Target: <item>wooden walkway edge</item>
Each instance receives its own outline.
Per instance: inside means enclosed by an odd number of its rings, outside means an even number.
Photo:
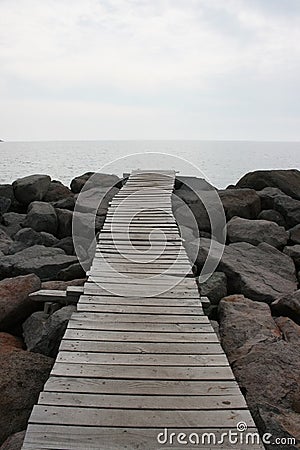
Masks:
[[[127,182],[112,201],[102,230],[88,280],[63,338],[55,364],[30,418],[22,450],[33,450],[96,450],[155,450],[164,448],[231,449],[264,449],[262,445],[254,442],[233,444],[221,438],[222,433],[236,432],[238,423],[246,424],[249,433],[257,433],[253,420],[233,375],[226,356],[208,319],[203,312],[197,286],[172,212],[171,197],[175,180],[175,171],[136,171],[132,172]],[[196,435],[201,440],[195,446]],[[203,441],[203,433],[208,433]]]

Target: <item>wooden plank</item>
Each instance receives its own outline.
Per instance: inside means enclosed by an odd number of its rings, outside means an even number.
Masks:
[[[116,331],[83,330],[67,328],[64,339],[105,341],[106,342],[112,341],[137,342],[154,342],[169,343],[175,342],[179,343],[192,342],[198,343],[205,342],[219,343],[217,336],[213,332],[209,333],[165,333],[155,332],[155,333],[139,331],[128,332]]]
[[[76,425],[97,426],[100,422],[102,426],[112,426],[127,427],[160,427],[163,423],[165,427],[180,427],[185,426],[186,428],[199,426],[199,422],[204,427],[210,427],[212,423],[216,427],[230,427],[235,428],[237,423],[242,421],[253,427],[254,423],[249,411],[232,409],[226,410],[184,411],[171,410],[167,411],[163,410],[143,410],[143,414],[137,409],[127,409],[124,415],[124,410],[120,409],[87,408],[72,407],[35,405],[33,409],[29,423],[35,423],[70,425]]]
[[[183,307],[196,307],[201,309],[201,299],[175,299],[155,298],[127,297],[119,297],[121,296],[111,297],[113,296],[82,295],[80,298],[80,303],[89,303],[111,305],[127,305],[150,306]],[[198,313],[202,313],[201,312],[198,308]]]
[[[199,367],[218,366],[228,366],[229,364],[225,354],[219,354],[209,355],[205,354],[201,355],[195,354],[191,355],[177,354],[141,354],[105,353],[65,351],[60,351],[55,361],[64,363],[85,364],[114,365],[120,366],[129,365],[160,366],[195,366]],[[122,372],[122,367],[119,367],[120,372]]]
[[[194,428],[169,428],[165,435],[162,423],[159,428],[115,428],[117,427],[84,426],[36,424],[30,424],[23,448],[23,450],[88,450],[122,450],[126,449],[131,450],[157,450],[160,448],[167,448],[171,449],[188,448],[185,444],[179,446],[177,439],[180,435],[182,440],[186,440],[185,436],[194,436],[193,447],[202,450],[214,449],[219,450],[236,450],[237,448],[236,444],[231,444],[225,440],[221,433],[229,432],[229,428],[199,428],[199,424]],[[238,450],[264,450],[263,446],[250,439],[250,443],[239,443]],[[257,434],[256,428],[248,427],[247,432],[251,435]],[[157,439],[159,433],[162,444],[166,440],[166,445],[159,445]],[[199,436],[199,444],[195,440],[195,436]],[[222,444],[217,444],[217,442],[225,442]]]
[[[46,383],[44,389],[45,392],[66,392],[110,394],[128,394],[155,395],[177,395],[178,393],[189,396],[190,395],[205,396],[209,395],[216,396],[232,396],[241,395],[238,385],[235,381],[198,381],[186,380],[182,381],[164,380],[146,380],[132,379],[126,380],[122,379],[118,380],[114,379],[63,377],[57,377],[51,376]]]
[[[56,362],[53,367],[51,374],[53,376],[58,376],[103,378],[132,379],[141,380],[143,379],[150,380],[156,379],[165,380],[222,380],[227,381],[235,379],[230,366],[188,366],[184,367],[172,366],[157,366],[123,365],[121,371],[119,365],[109,364],[81,364],[60,362]]]
[[[219,343],[157,343],[145,342],[141,343],[131,342],[108,342],[88,340],[71,340],[63,339],[60,346],[60,351],[90,352],[111,353],[128,353],[157,354],[155,353],[164,354],[185,354],[189,355],[196,354],[224,354],[224,351]]]
[[[159,316],[155,315],[139,314],[135,314],[101,313],[99,317],[99,322],[112,322],[116,321],[121,322],[134,322],[171,323],[203,323],[202,316],[187,316],[183,315],[179,317],[175,315],[166,314]]]
[[[41,393],[38,404],[43,405],[81,407],[103,408],[130,409],[139,409],[142,411],[146,409],[161,410],[203,410],[244,409],[248,409],[244,399],[240,394],[233,396],[215,396],[211,395],[207,396],[202,396],[164,395],[129,395],[91,394],[87,395],[78,393]]]
[[[89,302],[90,303],[84,303],[84,301],[80,301],[77,306],[77,311],[88,311],[108,313],[143,314],[147,314],[156,315],[158,314],[163,315],[167,314],[182,315],[180,314],[196,316],[197,315],[202,315],[204,314],[201,308],[197,307],[171,306],[147,306],[125,305],[121,305],[97,304]]]

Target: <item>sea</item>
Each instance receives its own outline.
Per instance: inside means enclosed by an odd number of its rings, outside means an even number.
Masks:
[[[182,141],[162,140],[112,140],[100,141],[66,141],[0,142],[0,156],[1,160],[0,183],[10,183],[18,178],[37,173],[50,175],[52,179],[59,180],[68,186],[74,177],[89,171],[96,171],[106,173],[114,173],[120,176],[134,169],[153,169],[157,170],[174,169],[181,175],[203,177],[216,187],[221,189],[235,183],[246,173],[254,170],[295,168],[300,170],[300,142],[265,142],[243,141],[204,141],[186,140]]]

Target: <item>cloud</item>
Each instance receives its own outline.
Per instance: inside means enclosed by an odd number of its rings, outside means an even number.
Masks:
[[[2,99],[18,101],[20,105],[26,101],[54,101],[72,104],[76,101],[123,108],[127,104],[129,117],[131,108],[168,109],[182,117],[189,108],[203,116],[203,102],[209,108],[236,103],[240,106],[239,99],[245,99],[244,89],[249,89],[258,100],[265,94],[267,106],[276,91],[287,85],[296,86],[300,75],[300,26],[300,9],[294,0],[286,0],[284,10],[278,1],[216,0],[88,0],[84,2],[80,0],[2,0],[0,4],[0,58],[1,62],[0,93]],[[256,108],[253,104],[248,112],[253,120]],[[283,98],[286,108],[290,98]]]

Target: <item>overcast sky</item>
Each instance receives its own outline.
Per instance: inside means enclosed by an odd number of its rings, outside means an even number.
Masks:
[[[110,139],[232,139],[255,140],[300,140],[300,0],[0,0],[0,139],[11,140]]]

